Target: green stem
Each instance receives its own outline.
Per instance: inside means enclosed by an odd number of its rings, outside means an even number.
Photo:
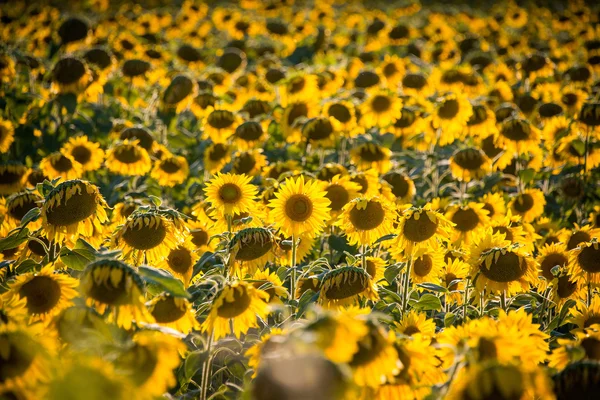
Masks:
[[[468,316],[467,313],[468,304],[469,288],[470,280],[468,277],[466,280],[464,292],[463,311],[463,317],[464,321],[466,321]]]
[[[290,295],[293,302],[296,300],[296,275],[297,241],[295,235],[292,235],[292,258],[291,262],[292,266],[291,279],[290,289],[291,291]],[[295,307],[296,306],[292,305],[293,309],[295,313]]]
[[[362,267],[366,272],[367,270],[366,251],[367,248],[366,245],[363,245],[362,247],[361,258],[362,263]]]
[[[588,272],[588,276],[587,293],[587,303],[588,309],[591,305],[592,299],[592,288],[590,280],[589,274]]]
[[[211,360],[210,353],[212,345],[213,339],[213,332],[212,329],[208,338],[207,347],[206,346],[207,357],[205,363],[203,367],[202,384],[201,393],[201,400],[207,400],[208,388],[210,382],[211,368]]]
[[[506,306],[506,295],[505,291],[502,291],[500,298],[501,303],[501,307],[505,312],[507,311]]]
[[[412,267],[414,260],[414,252],[412,252],[404,275],[405,275],[404,283],[403,300],[402,304],[403,306],[402,315],[404,316],[408,308],[408,300],[409,302],[408,295],[409,289],[410,275]]]

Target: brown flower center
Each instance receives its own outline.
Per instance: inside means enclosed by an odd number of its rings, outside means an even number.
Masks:
[[[529,194],[526,193],[519,195],[516,199],[513,204],[514,209],[519,213],[524,213],[528,211],[533,207],[534,203],[533,197]]]
[[[459,110],[459,102],[455,99],[447,99],[440,105],[437,111],[439,117],[443,119],[452,119],[458,114]]]
[[[467,232],[471,231],[477,227],[479,223],[479,218],[477,214],[473,209],[469,208],[464,209],[460,208],[455,212],[452,218],[452,222],[456,224],[455,229],[461,232]]]
[[[57,226],[66,226],[80,222],[91,216],[96,211],[97,203],[96,193],[88,193],[84,184],[80,182],[81,192],[79,193],[74,193],[68,200],[64,197],[61,203],[47,209],[46,216],[49,224]]]
[[[227,298],[225,298],[222,304],[218,307],[217,312],[218,316],[222,318],[234,318],[241,314],[247,310],[251,303],[251,299],[245,287],[240,286],[232,289],[234,294],[232,302],[228,302]]]
[[[39,275],[41,276],[36,276],[22,286],[19,291],[20,297],[26,298],[28,311],[31,314],[43,314],[52,310],[59,302],[61,295],[61,289],[59,284],[55,280],[48,276]]]
[[[526,273],[527,267],[525,260],[521,259],[518,255],[512,252],[507,252],[504,254],[500,254],[497,260],[491,262],[489,270],[483,262],[480,266],[480,270],[484,276],[493,281],[498,282],[505,283],[517,281]]]
[[[91,159],[92,155],[92,153],[90,149],[89,149],[85,146],[80,145],[73,148],[71,152],[71,156],[78,162],[83,165],[87,164]]]
[[[313,205],[311,199],[307,196],[303,194],[294,194],[286,201],[285,206],[285,213],[288,218],[295,222],[303,222],[309,219],[312,214],[313,209]]]
[[[567,250],[571,250],[577,247],[581,243],[586,242],[591,240],[591,235],[584,231],[577,231],[572,234],[567,243]]]
[[[371,104],[372,110],[379,114],[381,114],[387,112],[391,107],[392,103],[391,99],[387,96],[383,95],[377,95],[372,99]]]
[[[469,148],[458,151],[454,156],[454,162],[462,168],[468,170],[476,170],[482,166],[484,162],[482,151],[478,149],[473,148]]]
[[[385,216],[385,211],[381,203],[374,201],[368,201],[365,208],[359,209],[357,204],[350,212],[349,219],[355,228],[361,230],[371,230],[379,227],[384,220]]]
[[[596,273],[600,272],[600,248],[596,248],[592,245],[583,248],[577,257],[577,261],[580,267],[585,271],[591,273]]]
[[[154,304],[151,313],[155,319],[157,323],[170,323],[174,322],[178,320],[185,315],[187,309],[178,307],[173,296],[164,296]]]
[[[134,228],[133,221],[131,224],[122,236],[123,239],[128,245],[137,250],[149,250],[161,244],[167,235],[167,231],[161,219],[157,225],[151,227],[148,225],[143,224],[138,228]]]
[[[242,192],[239,186],[233,183],[225,183],[219,190],[218,194],[220,199],[225,203],[229,204],[233,204],[239,201],[242,197]]]
[[[555,278],[551,271],[553,267],[558,266],[562,267],[564,264],[565,266],[568,261],[567,257],[563,254],[559,253],[551,253],[546,256],[540,263],[540,267],[542,275],[546,280],[551,281]]]
[[[418,220],[414,218],[414,213],[411,217],[406,220],[404,225],[403,232],[404,236],[409,240],[416,243],[424,241],[430,239],[436,232],[438,225],[437,223],[432,221],[426,214],[422,214]]]
[[[185,274],[190,271],[193,266],[192,261],[192,256],[191,251],[184,247],[180,246],[177,248],[171,250],[167,259],[168,266],[175,272],[181,274]]]
[[[433,260],[431,256],[427,254],[423,254],[423,255],[415,259],[414,262],[413,269],[415,274],[420,277],[424,277],[428,275],[432,271],[433,267]]]
[[[350,199],[349,193],[342,185],[336,184],[331,184],[326,190],[326,196],[331,202],[330,206],[332,211],[340,211],[343,207],[343,206],[347,204]]]

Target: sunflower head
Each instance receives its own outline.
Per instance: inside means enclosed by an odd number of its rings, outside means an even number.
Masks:
[[[229,244],[229,250],[231,255],[234,260],[243,264],[246,263],[253,268],[263,268],[265,263],[271,258],[270,255],[274,251],[275,241],[273,235],[268,229],[262,228],[246,228],[236,233]]]
[[[359,298],[364,298],[373,300],[378,298],[375,287],[370,275],[364,269],[351,266],[346,266],[337,268],[326,273],[322,279],[320,286],[321,288],[319,298],[319,302],[327,307],[341,307],[353,304],[357,302]]]
[[[390,232],[392,228],[393,210],[392,206],[382,198],[374,197],[369,199],[361,197],[352,200],[345,205],[339,220],[336,224],[342,228],[348,236],[350,243],[359,243],[362,245],[369,245],[381,237]]]
[[[285,182],[275,194],[276,198],[270,201],[269,206],[273,209],[270,215],[273,219],[274,224],[286,235],[299,235],[303,233],[310,233],[315,234],[321,231],[324,227],[327,220],[330,202],[318,181],[313,181],[305,182],[304,175],[297,178],[288,178]]]
[[[447,238],[453,223],[448,220],[440,213],[432,210],[430,205],[423,207],[411,207],[403,212],[399,221],[397,229],[398,233],[397,242],[397,247],[410,251],[412,248],[427,247],[442,239]]]
[[[169,250],[175,248],[184,241],[184,227],[180,217],[171,213],[165,213],[155,210],[137,209],[127,220],[113,235],[113,246],[120,248],[124,251],[123,257],[126,259],[132,259],[137,264],[145,262],[153,263],[162,261],[168,256]]]
[[[48,194],[42,207],[43,226],[50,240],[54,239],[61,241],[65,239],[72,240],[80,236],[86,238],[93,237],[94,231],[101,232],[101,224],[108,221],[105,210],[108,206],[96,186],[86,181],[80,180],[70,180],[59,184]]]
[[[234,214],[240,214],[249,211],[253,204],[257,193],[257,188],[250,183],[251,177],[244,175],[228,174],[222,174],[218,173],[208,184],[204,190],[207,196],[207,200],[218,213],[225,216],[231,216]]]

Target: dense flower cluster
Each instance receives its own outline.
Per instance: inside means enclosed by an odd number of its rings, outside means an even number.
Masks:
[[[281,1],[200,2],[196,0],[131,2],[89,0],[56,6],[9,1],[0,11],[0,397],[23,399],[318,399],[419,399],[502,400],[595,398],[600,381],[600,10],[578,1],[522,7],[510,1],[476,8],[431,2]]]

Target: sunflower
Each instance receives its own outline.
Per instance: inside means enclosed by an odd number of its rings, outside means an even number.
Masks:
[[[144,305],[144,285],[140,277],[134,269],[121,261],[105,259],[101,259],[88,265],[80,279],[80,290],[87,301],[88,306],[94,306],[100,314],[104,314],[107,309],[112,311],[109,321],[114,321],[118,326],[128,330],[132,327],[133,323],[146,323],[153,322],[153,318]]]
[[[325,195],[331,202],[330,206],[331,208],[331,220],[333,221],[338,216],[342,209],[348,202],[357,197],[360,189],[360,185],[351,181],[350,176],[347,175],[343,176],[338,174],[329,179],[323,186],[327,195]]]
[[[199,258],[198,253],[193,250],[195,246],[202,248],[208,241],[208,233],[204,243],[204,238],[200,238],[201,234],[198,229],[192,229],[188,238],[184,242],[173,248],[169,249],[169,252],[165,259],[159,263],[160,268],[167,270],[183,282],[186,287],[190,284],[190,282],[193,277],[194,267]]]
[[[315,235],[319,233],[324,229],[328,216],[330,201],[326,196],[326,192],[322,189],[321,184],[317,181],[313,181],[305,182],[303,175],[297,178],[288,178],[275,194],[275,198],[269,202],[269,206],[272,210],[270,216],[276,228],[279,228],[284,235],[297,237],[304,233],[309,233]]]
[[[360,124],[366,128],[377,127],[384,128],[390,125],[396,120],[401,117],[402,104],[402,100],[398,97],[388,93],[382,91],[374,93],[363,102],[359,108],[361,116],[360,120]]]
[[[269,295],[267,302],[271,304],[281,304],[283,298],[288,298],[288,291],[283,285],[282,281],[279,277],[276,272],[271,272],[267,269],[263,270],[257,270],[252,277],[254,287],[265,292]]]
[[[134,334],[130,343],[119,353],[114,362],[116,372],[129,380],[135,388],[135,393],[142,398],[152,399],[163,394],[178,382],[173,372],[180,364],[180,358],[179,354],[185,350],[185,345],[178,339],[170,335],[156,331],[139,331]]]
[[[468,276],[470,267],[465,261],[455,258],[456,259],[446,260],[445,267],[440,274],[441,281],[441,285],[447,289],[446,300],[447,303],[455,303],[460,305],[462,303],[464,296],[460,293],[464,290],[465,278]]]
[[[222,143],[226,142],[228,138],[234,134],[236,129],[241,123],[241,117],[235,113],[225,108],[215,108],[210,112],[208,113],[204,121],[204,132],[214,143]]]
[[[83,173],[83,166],[71,156],[60,152],[54,152],[43,158],[40,162],[40,168],[44,173],[47,176],[51,179],[60,178],[66,180],[77,179],[81,177]]]
[[[450,159],[450,169],[453,177],[460,181],[469,182],[474,179],[476,180],[480,180],[488,175],[492,172],[492,162],[480,148],[469,147],[456,151]]]
[[[134,394],[132,386],[124,376],[117,374],[112,364],[103,359],[80,354],[63,359],[60,368],[55,369],[53,377],[44,388],[44,398],[51,400],[70,399],[81,399],[84,393],[87,400],[101,400],[108,396],[115,400],[126,400],[131,398]]]
[[[378,171],[371,169],[367,169],[362,171],[354,171],[350,173],[350,177],[351,181],[360,185],[359,193],[365,197],[370,197],[377,196],[379,193],[380,185],[379,180]]]
[[[384,274],[387,264],[385,260],[379,257],[374,257],[370,256],[365,258],[366,264],[366,271],[372,279],[376,284],[384,279]],[[359,265],[361,260],[357,260],[357,268]]]
[[[326,357],[333,362],[340,363],[347,363],[351,361],[354,354],[358,352],[359,348],[358,341],[368,334],[369,330],[364,317],[368,314],[368,310],[353,306],[347,308],[336,310],[326,310],[318,314],[315,319],[309,322],[304,329],[305,332],[315,336],[315,343],[317,347],[321,349]]]
[[[245,150],[251,149],[255,147],[259,143],[265,140],[266,136],[264,131],[263,126],[260,122],[253,120],[249,120],[251,121],[246,121],[238,125],[235,130],[234,136],[238,145],[240,149]]]
[[[441,369],[440,360],[436,350],[432,345],[432,340],[428,337],[424,335],[414,335],[409,338],[398,338],[394,344],[395,349],[402,364],[402,368],[394,375],[392,379],[388,378],[384,384],[378,387],[374,398],[377,400],[385,400],[390,399],[397,400],[409,398],[418,399],[426,398],[432,391],[432,387],[444,382],[447,379],[445,373]]]
[[[249,211],[256,197],[257,189],[254,185],[250,184],[251,177],[245,175],[225,174],[217,173],[204,189],[208,201],[218,214],[229,217]]]
[[[43,325],[30,325],[10,323],[1,323],[0,328],[0,340],[3,350],[0,354],[0,393],[5,390],[17,390],[46,382],[49,376],[51,356],[55,346],[51,336],[45,334]]]
[[[580,226],[577,223],[573,229],[565,229],[561,230],[558,234],[558,240],[561,242],[566,244],[566,248],[568,251],[573,250],[579,246],[582,243],[591,241],[595,237],[600,239],[600,229],[587,225]]]
[[[537,255],[536,260],[540,268],[540,276],[546,279],[539,282],[548,284],[552,283],[558,275],[559,270],[568,265],[569,259],[569,255],[565,248],[564,244],[560,243],[553,243],[551,244],[547,244],[540,248]]]
[[[394,209],[388,202],[381,198],[377,197],[367,198],[361,197],[352,200],[345,205],[335,225],[340,227],[346,234],[350,244],[370,245],[380,238],[391,232],[394,218]]]
[[[506,213],[506,204],[503,195],[500,193],[486,193],[479,201],[479,203],[483,204],[483,209],[488,211],[488,217],[490,218],[491,222],[504,220]]]
[[[323,111],[323,115],[328,116],[333,127],[336,132],[342,132],[346,136],[352,136],[357,126],[356,113],[354,104],[346,100],[332,100],[325,104]]]
[[[108,218],[105,210],[108,206],[96,186],[86,181],[80,180],[70,180],[59,184],[47,195],[41,211],[42,219],[42,226],[49,240],[54,240],[58,242],[69,241],[75,242],[78,237],[91,238],[95,233],[104,231],[101,224],[108,222]]]
[[[433,128],[440,129],[442,133],[439,140],[439,145],[443,146],[452,143],[454,140],[463,136],[463,132],[466,128],[467,124],[473,113],[472,107],[466,96],[462,94],[449,93],[441,97],[436,100],[435,111],[432,115],[432,124]]]
[[[114,143],[108,150],[106,158],[106,165],[108,170],[116,174],[127,176],[141,176],[150,171],[152,165],[150,157],[146,149],[140,146],[137,140],[130,141],[128,138],[123,141]]]
[[[14,193],[6,199],[4,220],[2,222],[2,227],[10,230],[20,225],[20,222],[29,211],[40,206],[44,199],[37,192],[29,191],[20,192]],[[39,228],[41,225],[41,220],[29,222],[29,229],[32,230]]]
[[[411,273],[411,278],[414,283],[422,283],[427,282],[439,284],[441,272],[444,265],[444,257],[445,251],[438,243],[431,246],[419,248],[412,252],[412,260],[406,260],[406,258],[410,255],[405,253],[404,257],[396,256],[399,260],[403,258],[405,262],[412,262]],[[399,249],[392,248],[392,253],[397,252]]]
[[[551,385],[546,376],[541,370],[537,369],[530,371],[513,364],[503,364],[493,360],[462,369],[456,377],[451,386],[448,395],[448,399],[455,400],[482,400],[486,399],[521,400],[533,398],[544,400],[554,399],[551,389]]]
[[[537,218],[543,214],[546,203],[544,193],[538,189],[526,189],[526,190],[512,198],[508,206],[514,215],[520,215],[524,222],[532,222]]]
[[[328,308],[337,308],[355,304],[360,299],[377,300],[378,296],[375,284],[370,275],[364,269],[351,266],[345,266],[329,271],[323,276],[320,288],[319,303]]]
[[[400,172],[389,172],[381,177],[382,181],[386,183],[381,186],[382,194],[392,202],[399,204],[406,204],[411,203],[416,193],[416,190],[414,182],[408,175]]]
[[[11,121],[0,118],[0,153],[7,153],[11,146],[14,141],[14,129],[13,125]]]
[[[221,143],[213,143],[207,147],[204,154],[204,166],[205,170],[212,174],[221,170],[231,159],[231,146]]]
[[[372,142],[366,142],[352,148],[350,153],[353,164],[356,165],[357,169],[363,171],[373,170],[382,174],[384,174],[390,170],[392,165],[390,159],[392,154],[391,150],[376,143]]]
[[[395,336],[391,331],[387,333],[375,321],[369,320],[367,322],[368,333],[361,338],[358,342],[358,350],[353,356],[348,364],[352,370],[354,380],[358,386],[375,388],[381,385],[382,382],[393,379],[393,376],[399,372],[402,365],[399,356],[394,347]]]
[[[237,338],[246,333],[249,329],[258,327],[258,318],[265,319],[269,313],[267,301],[269,297],[268,293],[257,289],[251,284],[242,281],[238,281],[225,285],[218,294],[212,305],[210,313],[202,325],[202,331],[214,335],[215,340],[224,337],[233,332]]]
[[[271,328],[270,332],[262,334],[259,341],[251,346],[243,355],[248,358],[248,366],[254,370],[253,378],[256,378],[256,374],[261,365],[261,361],[266,353],[271,349],[278,347],[280,340],[283,341],[287,332],[279,328]]]
[[[77,136],[75,137],[71,137],[68,142],[65,143],[62,148],[62,153],[68,155],[82,166],[82,172],[98,170],[102,165],[104,158],[104,151],[101,149],[99,144],[88,140],[87,136]]]
[[[494,145],[512,155],[513,153],[523,154],[529,149],[539,146],[540,138],[541,134],[537,128],[531,124],[529,120],[516,117],[509,117],[509,118],[501,122],[499,128],[498,133],[494,135]]]
[[[300,74],[287,77],[283,83],[281,97],[282,97],[281,104],[285,106],[292,103],[304,101],[313,99],[318,90],[318,77],[312,74],[308,75]]]
[[[229,243],[229,251],[233,268],[233,273],[238,276],[243,277],[246,272],[254,274],[258,268],[261,270],[265,267],[266,263],[272,260],[274,256],[275,243],[275,239],[272,234],[267,228],[249,228],[243,229],[236,233]]]
[[[481,230],[489,225],[490,220],[488,216],[488,212],[483,208],[483,204],[473,202],[469,202],[467,205],[463,206],[456,205],[450,208],[445,217],[454,224],[454,231],[452,237],[452,241],[455,242],[469,244],[477,234]]]
[[[81,60],[74,57],[67,56],[58,60],[52,70],[52,84],[54,92],[80,94],[88,88],[92,82],[92,78],[86,64]]]
[[[600,300],[597,296],[592,298],[590,304],[588,305],[584,302],[578,303],[574,308],[570,309],[570,315],[567,321],[576,325],[581,330],[588,330],[593,329],[596,324],[600,324]]]
[[[9,284],[9,288],[7,296],[13,297],[18,296],[26,300],[26,308],[31,320],[38,320],[46,321],[58,314],[64,309],[73,304],[72,301],[77,295],[78,280],[65,274],[55,273],[53,266],[49,264],[41,269],[39,273],[32,272],[19,275],[14,281]]]
[[[575,281],[579,283],[586,283],[596,285],[600,285],[600,246],[598,242],[598,238],[594,237],[589,241],[580,243],[576,248],[570,251],[568,271]]]
[[[401,214],[396,231],[398,235],[392,247],[409,252],[421,247],[427,248],[442,240],[446,241],[450,237],[451,228],[453,224],[437,211],[432,211],[431,203],[421,207],[411,207],[407,209]]]
[[[480,291],[486,289],[492,292],[505,292],[509,295],[523,291],[529,290],[531,283],[535,282],[538,272],[535,260],[517,244],[512,244],[503,238],[502,234],[493,234],[489,229],[484,231],[474,239],[469,248],[469,263],[471,267],[470,276],[474,278],[476,288]]]
[[[304,123],[301,130],[302,134],[306,141],[317,147],[330,147],[335,140],[335,132],[333,124],[331,122],[332,117],[316,117],[308,120]]]
[[[144,263],[148,263],[152,264],[161,262],[169,256],[170,250],[183,243],[185,238],[184,233],[184,228],[179,217],[167,217],[155,211],[146,211],[138,210],[128,217],[126,222],[113,233],[112,242],[113,248],[120,248],[123,252],[122,257],[126,260],[132,260],[136,266]]]
[[[421,335],[428,337],[434,337],[436,328],[435,322],[431,319],[428,319],[426,314],[412,310],[405,314],[400,321],[394,324],[397,332],[406,336]]]
[[[524,223],[519,216],[511,216],[510,210],[508,214],[503,220],[499,221],[491,222],[490,226],[491,226],[494,234],[500,233],[504,235],[506,240],[508,240],[512,243],[520,243],[528,253],[533,253],[535,240],[536,239],[533,228],[530,224]]]
[[[154,166],[151,172],[151,176],[162,186],[171,187],[182,183],[187,179],[189,172],[189,168],[187,160],[183,157],[179,156],[168,156],[154,162]]]

